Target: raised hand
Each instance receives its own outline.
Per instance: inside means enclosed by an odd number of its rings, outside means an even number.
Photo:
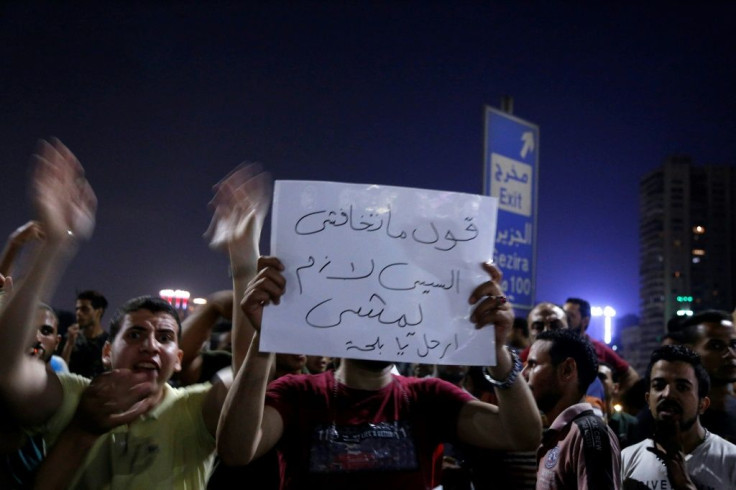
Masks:
[[[260,238],[263,222],[270,206],[272,191],[272,179],[269,173],[262,171],[259,164],[244,164],[234,170],[214,187],[215,195],[210,204],[214,207],[213,217],[205,234],[209,240],[211,249],[223,249],[247,239],[256,243]]]
[[[479,329],[491,323],[494,327],[496,362],[494,367],[490,368],[492,375],[497,376],[497,372],[503,373],[503,376],[496,379],[505,379],[507,374],[512,368],[513,360],[509,353],[503,353],[507,335],[513,324],[513,312],[504,295],[501,286],[502,273],[498,268],[485,262],[482,266],[490,276],[490,280],[483,283],[474,289],[469,299],[470,305],[476,305],[471,315],[470,319]]]
[[[232,335],[233,369],[237,371],[250,347],[256,329],[244,314],[239,304],[244,295],[247,284],[256,275],[258,258],[260,254],[259,245],[262,226],[270,205],[272,190],[272,180],[270,174],[263,172],[259,164],[245,164],[236,168],[214,187],[215,195],[210,205],[214,208],[213,218],[205,235],[209,240],[211,248],[223,250],[229,254],[234,298],[232,320],[233,324]]]
[[[258,274],[248,285],[240,305],[246,316],[257,331],[260,331],[263,309],[264,306],[272,303],[279,304],[281,296],[283,295],[286,281],[282,274],[284,268],[281,262],[275,257],[261,257],[258,261]]]
[[[0,255],[0,273],[7,277],[11,272],[17,256],[23,246],[32,241],[41,241],[45,236],[38,221],[29,221],[18,228],[11,233],[4,249]]]
[[[16,247],[20,247],[32,241],[41,240],[44,238],[44,234],[39,222],[34,220],[31,220],[21,226],[12,232],[9,237],[9,241]]]
[[[656,455],[664,464],[666,468],[672,490],[697,490],[687,471],[685,455],[680,442],[680,433],[681,431],[679,422],[661,421],[657,420],[655,424],[654,438],[653,436],[654,446],[645,448]]]
[[[498,268],[485,262],[482,266],[492,279],[481,284],[474,290],[469,299],[469,303],[476,306],[470,318],[477,328],[481,328],[489,324],[493,324],[495,328],[496,345],[501,346],[505,344],[506,335],[513,323],[513,312],[501,288],[502,273]]]
[[[89,239],[94,228],[97,199],[84,174],[84,169],[71,151],[56,138],[47,141],[41,140],[37,151],[33,156],[34,169],[31,188],[31,197],[37,213],[39,223],[48,240]]]

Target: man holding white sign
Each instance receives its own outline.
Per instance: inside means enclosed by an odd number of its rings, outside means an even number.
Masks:
[[[323,235],[322,246],[333,242],[333,248],[305,250],[306,256],[261,257],[257,277],[250,282],[240,307],[256,330],[254,341],[228,395],[218,429],[218,452],[227,464],[246,464],[276,446],[280,453],[282,488],[431,488],[438,483],[433,456],[439,444],[446,441],[504,450],[533,450],[541,440],[541,421],[533,398],[522,376],[520,360],[503,346],[514,315],[500,288],[501,272],[492,265],[475,263],[473,271],[466,262],[472,255],[465,245],[495,232],[478,224],[489,218],[454,200],[455,214],[444,213],[443,202],[423,202],[435,216],[425,221],[415,215],[407,222],[408,209],[397,199],[367,197],[347,186],[337,206],[327,207],[305,198],[309,193],[289,193],[301,199],[293,209],[297,218],[285,222],[277,204],[278,186],[274,198],[274,232],[292,230],[291,245],[305,246],[301,239]],[[499,406],[483,403],[451,384],[435,378],[407,378],[390,374],[394,360],[429,359],[433,362],[473,364],[478,344],[485,345],[484,358],[496,364],[487,371],[497,388]],[[262,345],[275,317],[285,330],[277,335],[299,340],[300,352],[338,355],[332,349],[342,349],[343,360],[335,373],[286,376],[266,386],[275,355]],[[392,256],[384,242],[408,244],[405,251]],[[437,313],[437,303],[457,310],[449,320]],[[338,234],[362,236],[351,245],[340,244]],[[484,282],[467,280],[483,270],[489,275]],[[461,258],[457,261],[439,259],[454,252]],[[439,337],[451,322],[450,338]],[[265,305],[271,305],[262,331]],[[283,310],[292,311],[292,317],[278,317]],[[450,271],[442,278],[431,269]],[[394,188],[377,188],[394,196]],[[483,326],[494,324],[495,336]],[[319,337],[319,343],[310,342],[309,336]],[[325,193],[316,189],[315,200]],[[312,285],[320,280],[329,287]],[[331,345],[327,337],[338,337]],[[362,281],[365,288],[352,286]]]
[[[260,347],[265,351],[430,364],[494,365],[492,329],[475,330],[469,321],[470,309],[466,301],[475,286],[486,279],[477,264],[488,261],[493,253],[498,199],[486,196],[385,186],[295,181],[277,181],[274,189],[271,252],[286,264],[285,279],[291,286],[282,299],[281,308],[267,310]]]

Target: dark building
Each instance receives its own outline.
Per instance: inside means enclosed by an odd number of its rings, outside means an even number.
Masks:
[[[733,167],[716,165],[695,166],[688,156],[675,156],[667,159],[660,168],[644,176],[640,181],[640,324],[635,336],[630,336],[629,340],[639,345],[625,345],[626,355],[638,371],[642,373],[652,350],[658,346],[666,330],[667,321],[674,316],[706,308],[715,308],[731,311],[736,303],[736,257],[732,245],[736,238],[736,201],[734,197],[735,174]]]

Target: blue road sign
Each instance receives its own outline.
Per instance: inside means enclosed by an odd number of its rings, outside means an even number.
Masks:
[[[535,303],[536,228],[538,179],[539,128],[533,124],[491,107],[486,107],[485,114],[484,169],[484,194],[498,198],[498,216],[494,255],[494,262],[503,272],[503,289],[514,309],[528,312]]]

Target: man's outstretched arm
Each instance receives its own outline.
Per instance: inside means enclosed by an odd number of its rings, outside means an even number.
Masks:
[[[0,258],[0,275],[6,276],[11,275],[13,266],[23,246],[32,241],[43,239],[43,233],[38,222],[31,220],[21,226],[12,232],[8,238],[8,240]]]
[[[231,379],[238,371],[251,347],[256,330],[240,308],[240,302],[251,279],[256,276],[259,256],[259,242],[262,226],[270,204],[272,182],[270,174],[263,172],[258,164],[240,165],[215,186],[216,193],[212,202],[214,209],[213,217],[205,236],[209,238],[211,248],[228,251],[233,285],[231,345],[232,349],[232,376],[215,385],[208,395],[202,412],[207,426],[214,436],[217,429],[226,394],[231,384]]]
[[[58,139],[48,142],[42,141],[33,159],[34,169],[31,182],[31,194],[38,221],[45,234],[44,239],[31,258],[31,266],[23,281],[15,285],[0,311],[0,373],[1,401],[20,424],[38,424],[47,419],[56,409],[61,401],[62,391],[58,379],[47,366],[27,354],[29,347],[33,344],[37,330],[33,320],[38,302],[50,298],[68,262],[76,251],[78,240],[88,238],[92,233],[96,208],[96,198],[84,175],[84,170],[72,153]]]

